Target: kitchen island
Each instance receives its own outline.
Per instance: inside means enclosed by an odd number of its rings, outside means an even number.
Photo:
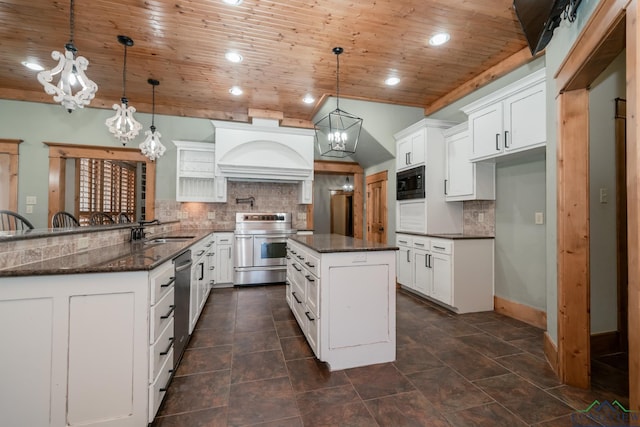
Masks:
[[[291,236],[287,243],[287,301],[311,348],[318,359],[328,364],[331,371],[394,361],[396,342],[395,305],[396,269],[395,252],[398,247],[332,234]]]

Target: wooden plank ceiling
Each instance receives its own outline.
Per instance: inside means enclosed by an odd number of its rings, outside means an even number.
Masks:
[[[240,6],[230,6],[219,0],[75,0],[75,44],[79,53],[90,61],[87,76],[98,84],[99,90],[90,107],[110,108],[122,95],[123,46],[117,42],[117,34],[132,37],[135,43],[127,52],[126,96],[138,111],[151,112],[151,88],[146,79],[153,78],[161,81],[156,90],[156,113],[245,121],[249,109],[280,111],[289,119],[310,120],[322,100],[336,92],[336,59],[331,48],[341,46],[345,51],[340,57],[340,96],[424,108],[527,46],[509,0],[245,0]],[[56,64],[50,56],[52,50],[62,51],[69,38],[69,0],[0,0],[0,98],[45,102],[53,102],[36,79],[36,73],[20,65],[25,60],[38,62],[49,70]],[[448,44],[437,48],[428,44],[429,37],[440,30],[449,32],[452,38]],[[224,55],[229,49],[243,54],[244,61],[238,65],[226,61]],[[396,87],[385,86],[384,80],[393,74],[402,80]],[[228,88],[239,85],[244,92],[240,97],[231,96]],[[301,98],[310,93],[316,100],[315,104],[305,105]]]

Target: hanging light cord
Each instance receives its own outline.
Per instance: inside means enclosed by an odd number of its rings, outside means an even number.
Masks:
[[[339,91],[340,93],[339,86],[339,57],[341,52],[342,54],[342,48],[336,48],[335,47],[334,52],[336,55],[337,62],[336,83],[336,89],[337,87],[336,94],[336,108],[339,109]]]
[[[125,42],[124,46],[124,50],[123,75],[123,89],[122,102],[127,105],[126,90],[126,70],[127,50],[127,45]]]
[[[155,86],[157,85],[153,85],[152,88],[152,123],[150,128],[153,134],[154,133],[156,129],[154,124],[155,116]]]
[[[74,42],[74,28],[75,24],[74,13],[74,0],[70,0],[70,38],[68,42],[65,46],[66,49],[74,53],[74,57],[77,50],[75,47]]]

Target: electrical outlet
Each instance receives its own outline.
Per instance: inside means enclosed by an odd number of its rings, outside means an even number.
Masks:
[[[483,223],[484,221],[484,214],[485,213],[481,212],[479,213],[478,214],[478,218],[477,216],[478,223]]]
[[[33,205],[26,205],[26,213],[33,213]]]
[[[542,212],[535,212],[535,224],[538,225],[544,224],[544,213]]]
[[[215,212],[208,212],[207,214],[207,218],[210,220],[214,220],[215,218]]]
[[[188,219],[188,215],[189,216],[187,211],[182,211],[182,219]]]
[[[27,196],[26,199],[26,204],[29,205],[33,205],[37,204],[37,200],[36,196]]]
[[[77,248],[78,250],[87,249],[89,245],[89,237],[82,237],[78,239],[77,244]]]

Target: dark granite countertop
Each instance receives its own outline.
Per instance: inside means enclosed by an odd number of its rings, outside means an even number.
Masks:
[[[320,253],[352,252],[367,251],[379,251],[398,250],[398,247],[379,243],[371,242],[346,236],[335,234],[317,234],[315,235],[295,235],[290,238]]]
[[[436,233],[427,233],[429,234],[406,232],[397,232],[397,234],[403,234],[422,237],[428,237],[448,239],[454,240],[473,239],[493,239],[496,237],[492,236],[478,235],[459,233],[449,233],[451,234],[443,233],[438,234]]]
[[[175,257],[192,245],[216,230],[192,229],[184,229],[160,235],[154,235],[153,238],[172,236],[190,236],[189,240],[177,242],[146,244],[142,241],[128,242],[47,260],[18,266],[10,269],[0,270],[0,277],[67,274],[98,273],[132,271],[150,270]]]

